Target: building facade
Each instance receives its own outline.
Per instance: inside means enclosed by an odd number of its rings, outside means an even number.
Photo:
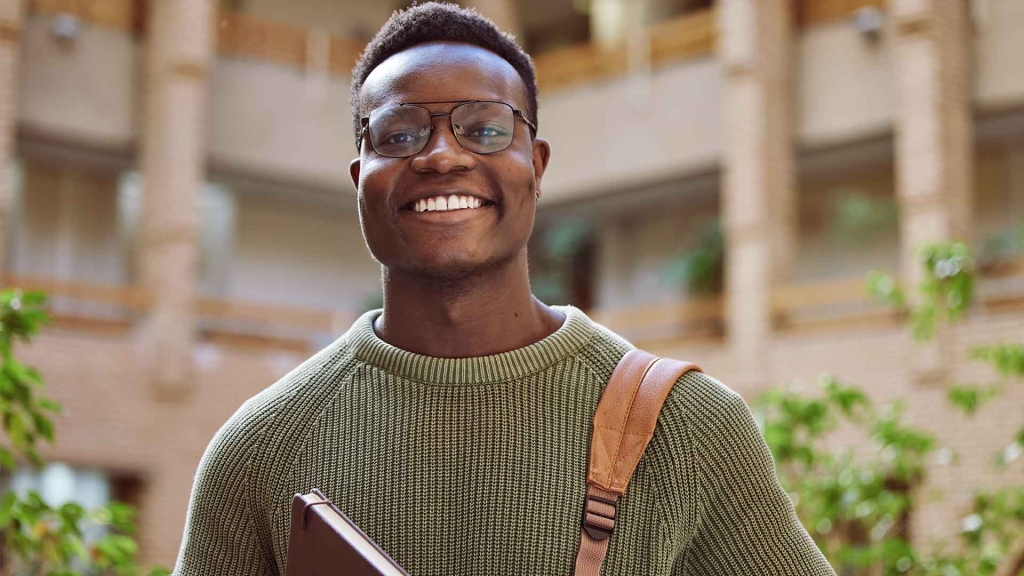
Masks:
[[[912,251],[924,242],[961,239],[989,247],[1024,220],[1024,6],[1019,0],[764,0],[670,1],[592,0],[584,14],[569,0],[478,0],[469,3],[517,34],[535,56],[540,84],[540,132],[553,146],[530,257],[536,291],[554,303],[575,303],[637,344],[658,353],[692,360],[749,399],[769,387],[812,384],[822,371],[866,389],[878,402],[907,397],[913,419],[960,455],[959,468],[935,466],[926,489],[948,497],[914,512],[913,535],[923,541],[955,531],[973,489],[1005,481],[990,472],[990,456],[1024,418],[1024,390],[1011,390],[985,419],[966,420],[945,405],[946,387],[953,382],[984,381],[993,375],[965,358],[970,347],[1024,339],[1024,270],[1011,249],[980,282],[978,304],[963,322],[926,345],[914,343],[899,316],[864,301],[864,273],[881,268],[912,282],[921,276]],[[169,566],[178,550],[193,473],[207,441],[238,406],[344,331],[357,314],[380,304],[380,271],[363,244],[347,167],[354,155],[348,92],[350,70],[364,42],[401,2],[302,0],[0,0],[0,256],[6,284],[48,290],[55,322],[23,354],[67,409],[47,457],[138,506],[144,558]]]

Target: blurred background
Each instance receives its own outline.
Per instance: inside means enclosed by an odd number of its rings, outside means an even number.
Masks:
[[[957,456],[957,468],[931,462],[912,513],[901,517],[902,534],[919,543],[956,535],[978,487],[1024,485],[1021,461],[993,472],[990,458],[1024,421],[1024,389],[1013,387],[980,418],[969,419],[946,402],[950,383],[996,379],[990,369],[967,359],[968,349],[1024,339],[1024,1],[1008,0],[464,0],[514,35],[535,59],[540,87],[539,132],[554,148],[529,253],[534,291],[548,303],[577,305],[642,348],[694,361],[748,399],[775,389],[815,394],[820,373],[855,384],[874,401],[906,400],[908,418]],[[349,105],[349,74],[362,47],[392,12],[410,2],[380,0],[0,0],[0,265],[5,285],[45,290],[53,322],[19,355],[41,372],[46,388],[65,408],[55,422],[59,442],[43,451],[50,466],[8,478],[8,486],[34,486],[54,501],[73,497],[90,507],[118,499],[136,506],[142,559],[171,566],[180,541],[193,474],[208,440],[238,406],[342,333],[359,313],[381,305],[380,272],[362,242],[347,165],[355,155]],[[923,344],[909,336],[906,313],[869,300],[864,274],[883,270],[910,287],[928,279],[913,251],[925,243],[964,240],[974,247],[977,268],[974,304],[962,320]],[[868,445],[839,426],[830,437],[831,446]]]

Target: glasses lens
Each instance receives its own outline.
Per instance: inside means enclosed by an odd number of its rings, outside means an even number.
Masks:
[[[511,106],[501,103],[483,102],[461,104],[452,111],[452,123],[456,137],[461,145],[472,152],[483,154],[497,152],[506,148],[512,143],[515,118]]]
[[[426,109],[413,106],[390,106],[375,110],[369,114],[368,130],[370,141],[375,151],[382,156],[399,158],[415,155],[423,149],[430,136],[431,126],[430,114]]]

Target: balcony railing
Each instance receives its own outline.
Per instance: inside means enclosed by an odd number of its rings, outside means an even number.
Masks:
[[[714,343],[721,341],[724,335],[725,298],[721,296],[708,296],[675,303],[642,305],[591,311],[590,314],[594,320],[621,334],[630,340],[647,342],[666,340],[696,340]]]
[[[225,11],[219,16],[218,35],[218,50],[221,55],[268,61],[301,69],[337,75],[349,75],[364,46],[362,42],[325,33],[262,19],[243,13]]]
[[[245,348],[288,350],[304,353],[316,351],[324,339],[336,337],[349,327],[358,312],[354,310],[328,310],[241,301],[202,296],[195,299],[195,311],[200,339]],[[49,298],[48,310],[55,328],[106,336],[128,336],[152,308],[152,296],[142,287],[125,285],[109,285],[32,276],[7,274],[0,277],[3,286],[45,292]]]
[[[862,8],[871,6],[880,8],[884,8],[885,0],[802,0],[797,3],[797,21],[802,25],[809,25],[841,19]]]
[[[786,286],[773,291],[771,302],[775,331],[781,334],[795,334],[822,331],[834,332],[862,328],[874,328],[897,325],[905,320],[902,314],[873,301],[869,296],[864,278],[852,277]],[[698,340],[711,343],[724,340],[726,296],[701,298],[680,303],[631,306],[590,312],[595,319],[636,342],[677,340],[684,341]],[[981,270],[976,304],[988,312],[1015,311],[1024,310],[1024,259],[1001,261]]]
[[[312,353],[327,339],[335,337],[347,329],[359,311],[354,310],[328,310],[241,301],[199,296],[194,306],[201,340],[247,348],[272,349]],[[901,314],[871,301],[862,278],[857,277],[786,286],[773,292],[771,303],[776,332],[786,334],[895,326],[905,320]],[[4,287],[42,290],[51,297],[51,313],[56,327],[100,335],[128,335],[151,309],[152,297],[138,286],[116,286],[29,276],[0,275]],[[720,295],[696,298],[681,302],[642,305],[590,311],[594,319],[638,343],[681,341],[714,344],[724,342],[726,297]],[[976,303],[987,312],[1024,311],[1024,259],[1000,262],[982,269]]]
[[[628,73],[630,60],[656,66],[711,54],[714,48],[717,32],[714,11],[705,9],[651,25],[639,41],[629,43],[631,53],[627,54],[627,42],[604,47],[588,42],[535,55],[538,82],[543,90],[552,91],[584,83],[590,83]],[[296,68],[344,76],[350,73],[364,44],[357,40],[331,35],[324,32],[268,20],[246,13],[222,11],[216,21],[218,51],[221,55],[265,61]],[[143,3],[138,0],[29,0],[29,12],[43,14],[69,13],[102,26],[124,30],[141,30]],[[885,0],[799,0],[797,4],[797,20],[803,27],[844,18],[864,6],[882,6]]]

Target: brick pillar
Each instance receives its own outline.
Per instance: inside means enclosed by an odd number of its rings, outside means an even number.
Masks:
[[[463,0],[462,4],[467,7],[474,8],[483,15],[492,20],[502,31],[514,34],[521,46],[525,40],[522,36],[522,25],[520,12],[517,0]]]
[[[8,204],[13,193],[12,187],[14,176],[14,154],[17,118],[16,109],[19,82],[18,67],[23,8],[21,0],[0,0],[0,269],[6,267],[6,254],[7,216]]]
[[[216,7],[214,0],[151,0],[149,4],[145,93],[145,111],[141,149],[143,180],[143,193],[138,251],[141,282],[152,294],[153,306],[143,331],[144,348],[155,392],[161,397],[177,397],[187,393],[191,381],[192,349],[194,336],[193,299],[197,280],[199,198],[205,175],[205,135],[207,103],[207,78],[214,42],[212,24]]]
[[[894,70],[898,96],[896,127],[897,191],[901,214],[901,278],[911,289],[909,294],[912,298],[923,275],[917,252],[921,245],[930,242],[958,239],[970,241],[972,222],[973,142],[970,59],[969,16],[967,4],[948,0],[891,0],[890,5],[894,35]],[[940,333],[931,343],[918,346],[915,361],[919,376],[926,378],[942,375],[949,345],[948,334]]]
[[[771,294],[773,287],[787,280],[791,271],[797,231],[792,108],[793,13],[790,0],[722,0],[719,5],[719,55],[725,78],[725,99],[727,142],[723,159],[722,201],[726,248],[727,332],[740,379],[736,386],[747,389],[774,385],[766,376],[771,374],[769,348],[772,330]]]

